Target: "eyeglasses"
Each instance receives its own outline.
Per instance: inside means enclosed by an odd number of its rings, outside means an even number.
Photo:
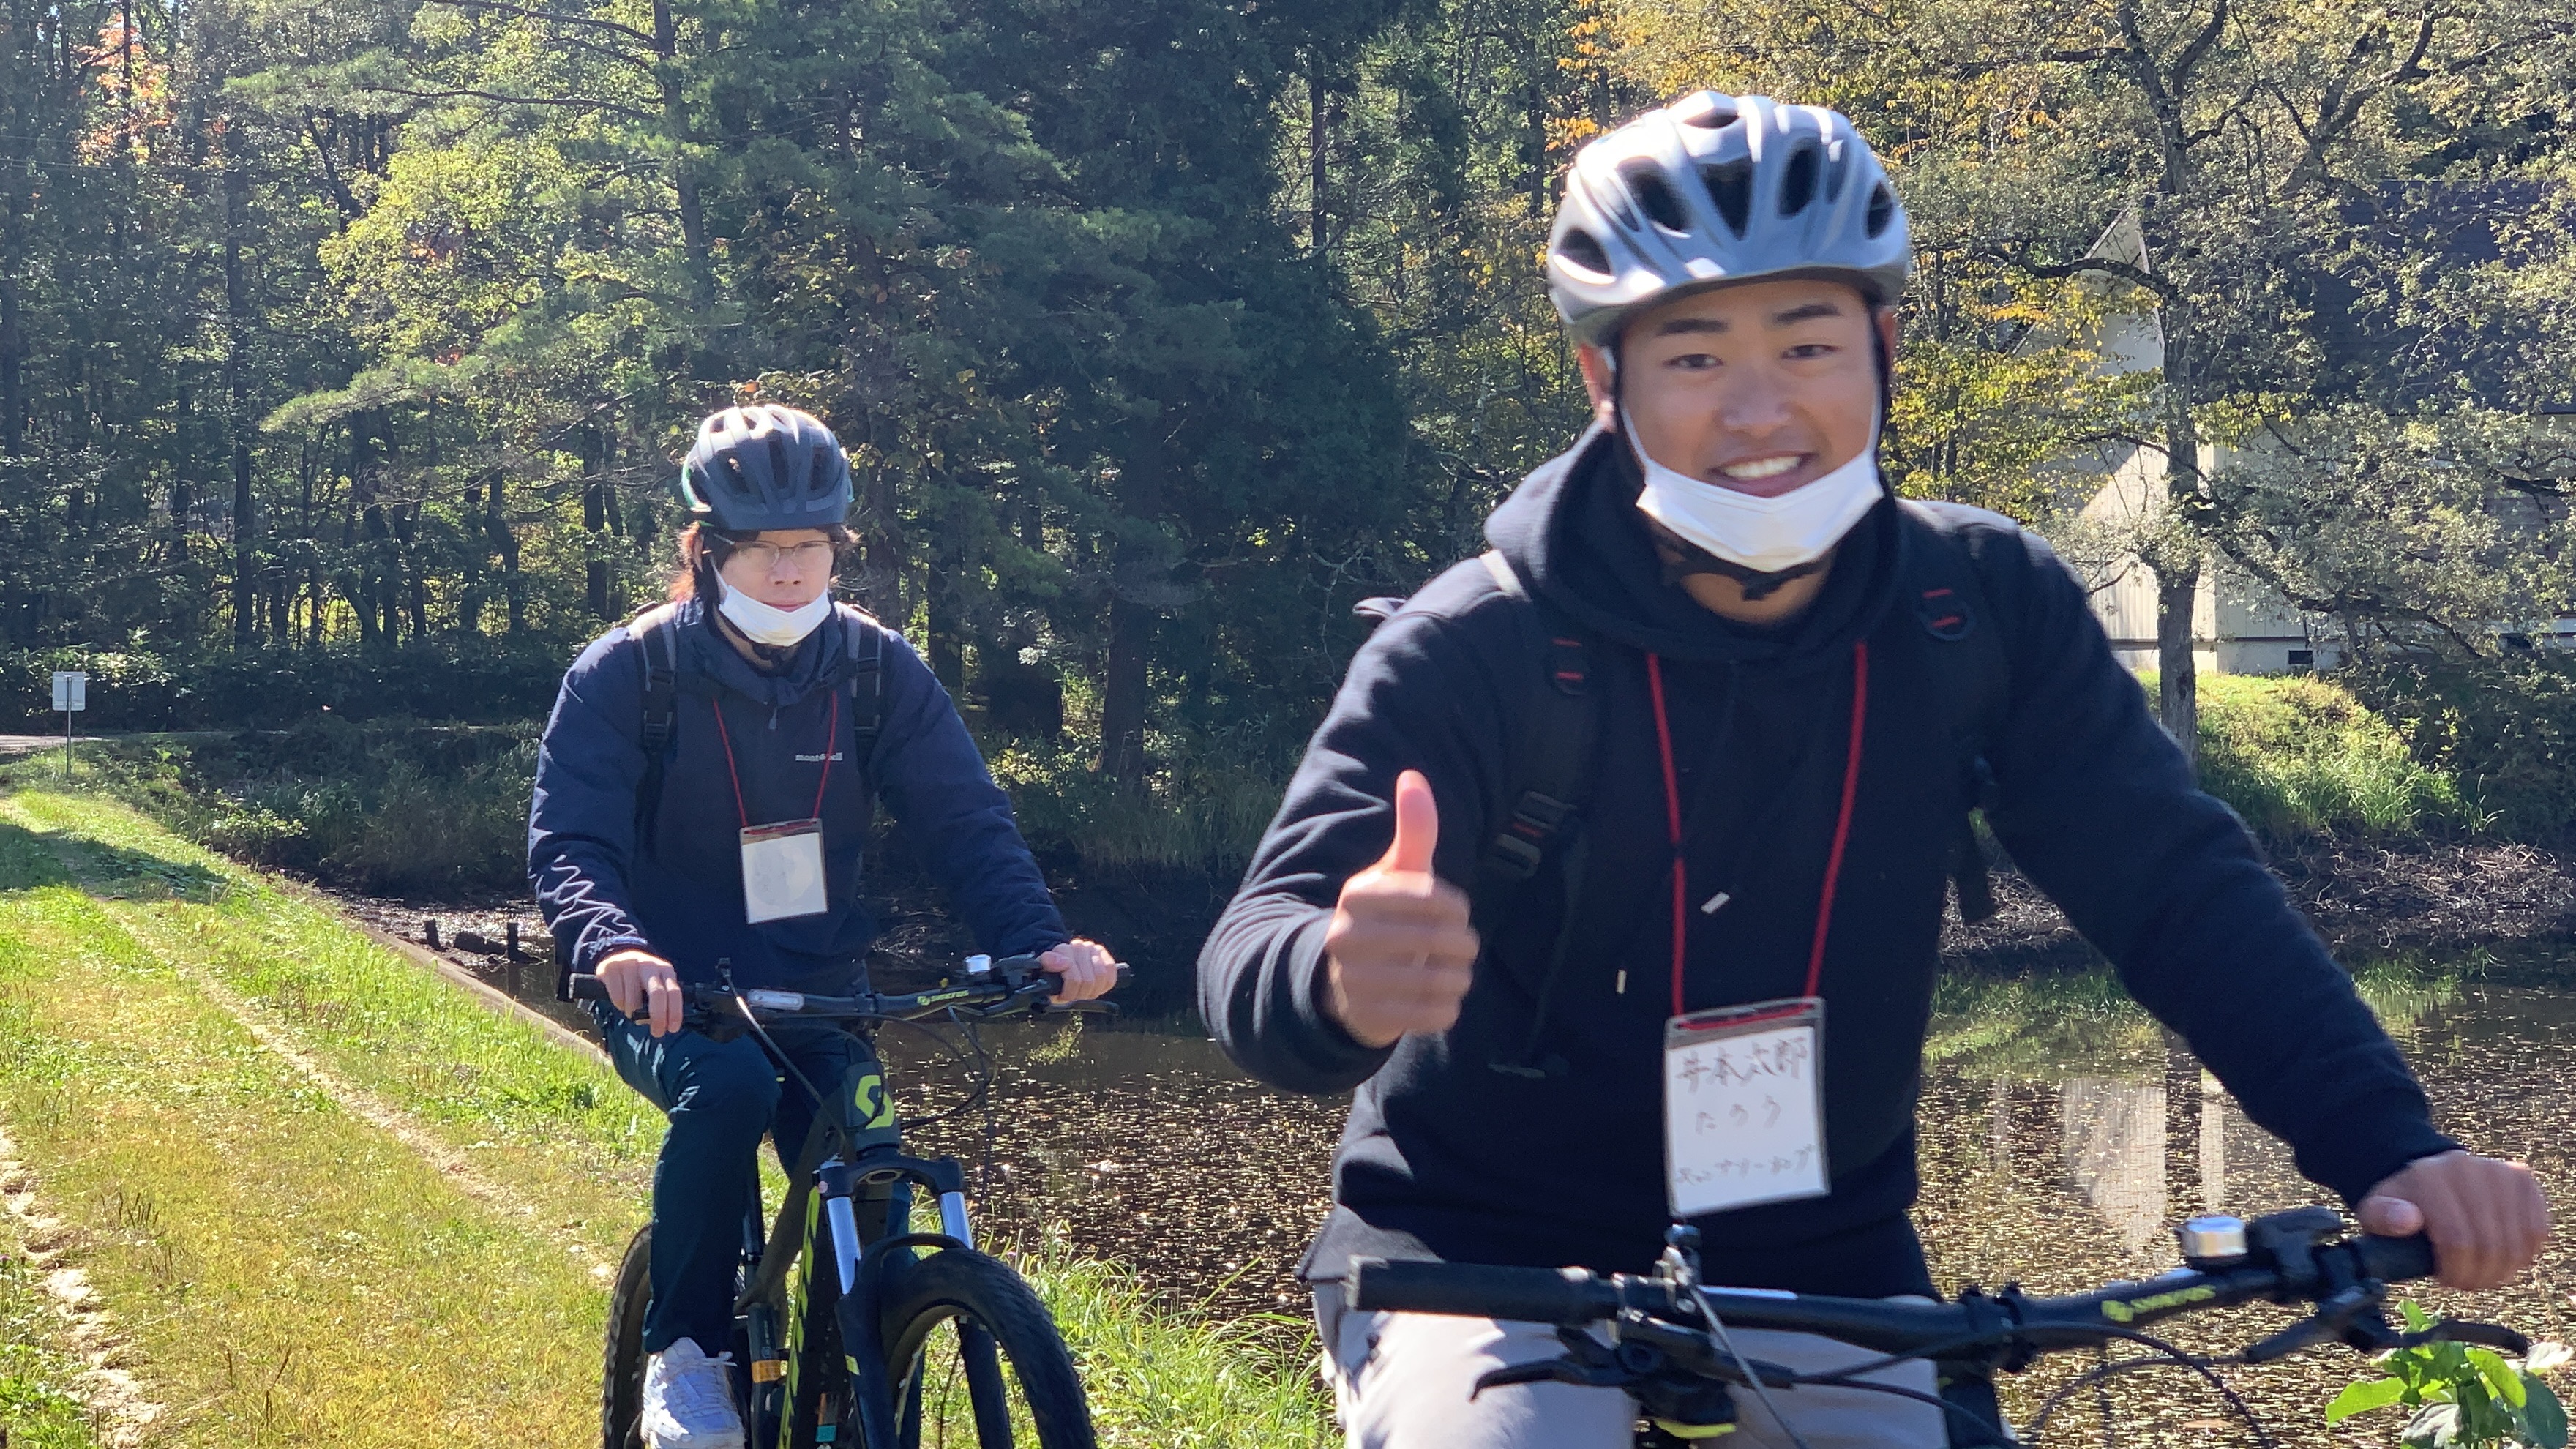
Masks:
[[[775,570],[782,561],[791,562],[799,572],[829,566],[834,547],[828,540],[815,540],[791,546],[755,541],[735,545],[733,552],[762,569]]]

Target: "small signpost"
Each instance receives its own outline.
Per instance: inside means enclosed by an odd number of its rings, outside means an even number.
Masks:
[[[53,708],[66,714],[66,730],[64,764],[66,781],[71,778],[74,723],[77,713],[86,709],[86,673],[78,671],[56,671],[52,674]]]

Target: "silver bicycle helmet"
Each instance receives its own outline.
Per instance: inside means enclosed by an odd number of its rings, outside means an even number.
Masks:
[[[1785,275],[1831,275],[1853,279],[1879,303],[1893,302],[1911,273],[1912,254],[1905,215],[1877,157],[1847,118],[1828,109],[1702,90],[1593,140],[1576,155],[1553,228],[1546,264],[1551,300],[1577,341],[1599,344],[1639,309],[1681,289]]]

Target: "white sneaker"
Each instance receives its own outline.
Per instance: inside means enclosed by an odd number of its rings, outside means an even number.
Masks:
[[[744,1449],[745,1433],[732,1390],[729,1352],[708,1359],[693,1339],[682,1338],[649,1359],[645,1375],[639,1428],[646,1449]]]

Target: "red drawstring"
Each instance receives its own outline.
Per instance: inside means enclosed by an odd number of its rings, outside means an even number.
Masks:
[[[1687,911],[1687,885],[1683,854],[1682,815],[1659,656],[1651,651],[1647,656],[1648,675],[1667,804],[1668,839],[1671,847],[1671,971],[1672,1015],[1684,1014],[1684,969]]]
[[[1854,645],[1854,693],[1849,742],[1840,807],[1825,872],[1804,991],[1806,997],[1817,996],[1841,865],[1846,850],[1862,760],[1867,698],[1868,659],[1865,639]],[[1647,669],[1667,805],[1668,839],[1672,848],[1671,885],[1672,1011],[1676,1017],[1685,1013],[1684,972],[1686,955],[1687,883],[1683,852],[1682,813],[1659,655],[1647,654]]]
[[[1858,640],[1854,650],[1854,696],[1842,798],[1823,883],[1804,995],[1815,998],[1818,992],[1838,880],[1850,828],[1863,753],[1868,681],[1868,658],[1865,640]]]
[[[809,818],[818,819],[837,742],[837,710],[839,694],[836,689],[832,694],[822,755],[822,761],[816,796]],[[719,700],[710,696],[710,702],[725,754],[737,802],[738,815],[745,830],[750,828],[744,799],[728,731]]]

